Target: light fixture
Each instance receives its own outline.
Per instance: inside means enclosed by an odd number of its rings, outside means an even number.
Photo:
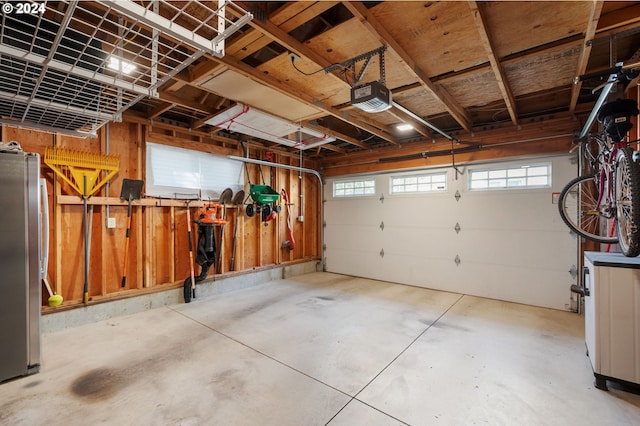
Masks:
[[[243,134],[278,143],[287,146],[303,150],[320,146],[335,141],[335,137],[314,129],[297,124],[246,105],[238,103],[206,121],[206,124]]]
[[[121,72],[125,74],[129,74],[136,69],[136,65],[132,63],[122,60],[113,56],[109,57],[108,68],[112,70]]]
[[[411,124],[405,123],[401,123],[396,126],[396,129],[400,131],[408,131],[413,129],[414,128]]]

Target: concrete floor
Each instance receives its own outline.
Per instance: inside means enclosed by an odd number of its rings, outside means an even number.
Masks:
[[[312,273],[292,278],[277,280],[211,297],[45,334],[43,340],[42,367],[40,373],[0,385],[0,425],[371,425],[470,425],[474,424],[507,425],[640,425],[640,396],[611,385],[608,392],[595,389],[589,362],[585,354],[582,315],[326,273]]]

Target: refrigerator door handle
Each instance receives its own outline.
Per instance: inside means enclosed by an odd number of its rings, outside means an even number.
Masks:
[[[49,222],[48,199],[48,195],[46,181],[44,178],[40,178],[41,209],[43,217],[43,228],[42,232],[43,236],[43,245],[41,259],[41,279],[46,281],[48,270],[49,248]]]

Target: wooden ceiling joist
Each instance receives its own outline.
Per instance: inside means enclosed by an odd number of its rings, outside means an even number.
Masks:
[[[269,16],[268,21],[286,33],[291,31],[300,26],[334,6],[338,2],[324,1],[312,3],[304,2],[286,2],[286,4]],[[271,37],[267,36],[259,27],[254,25],[246,34],[245,38],[233,43],[230,51],[236,59],[243,59],[253,54],[273,41]],[[237,3],[247,9],[247,4]]]
[[[422,70],[410,56],[377,20],[360,1],[342,1],[346,8],[376,37],[391,50],[395,52],[402,60],[402,64],[407,70],[413,74],[420,84],[440,102],[441,102],[451,115],[465,130],[470,131],[472,126],[472,121],[469,115],[459,103],[441,86],[433,83],[427,76],[426,72]]]
[[[259,82],[264,85],[309,105],[324,111],[327,115],[331,115],[350,124],[379,137],[393,144],[398,144],[395,138],[388,134],[360,120],[350,119],[348,114],[322,102],[307,93],[297,90],[290,86],[286,85],[271,77],[242,62],[228,56],[222,58],[210,58],[220,62],[240,73]]]
[[[552,113],[580,116],[582,108],[590,108],[596,96],[569,83],[572,76],[607,68],[612,55],[626,62],[637,48],[640,31],[640,6],[634,2],[607,2],[603,0],[572,2],[511,2],[505,1],[419,2],[305,1],[269,3],[234,2],[255,16],[226,41],[224,58],[207,53],[176,74],[159,90],[159,96],[139,102],[135,120],[153,125],[157,133],[169,138],[172,133],[185,140],[204,141],[224,150],[237,144],[241,135],[227,133],[208,125],[208,121],[236,101],[337,137],[336,141],[305,150],[305,155],[333,166],[333,159],[347,167],[352,159],[397,155],[422,140],[432,148],[441,149],[435,125],[463,140],[479,131],[487,128],[518,130],[530,125],[530,118]],[[347,73],[359,68],[320,74],[325,68],[382,45],[387,48],[385,84],[392,89],[395,102],[389,110],[374,115],[350,105],[349,92],[354,82]],[[100,40],[104,46],[116,46],[120,36],[115,25],[102,28],[109,37]],[[207,2],[196,0],[186,6],[196,19],[206,16]],[[296,148],[259,141],[252,142],[264,149],[299,154]],[[393,128],[399,121],[411,123],[419,134],[404,136]],[[304,69],[314,71],[296,73],[286,50],[299,54]],[[138,38],[154,29],[152,21],[131,28],[131,34]],[[83,2],[76,7],[84,13],[77,16],[83,31],[91,26]],[[169,61],[159,63],[158,74],[171,72]],[[140,54],[141,64],[154,53],[147,47]],[[15,54],[15,46],[1,41],[7,52]],[[180,19],[176,25],[190,25],[189,21]],[[5,38],[11,34],[0,28]],[[233,15],[243,11],[226,10]]]
[[[182,98],[180,98],[171,93],[164,91],[159,91],[159,98],[163,101],[167,103],[171,103],[189,108],[206,114],[210,114],[216,112],[209,109],[204,105],[196,101],[192,101]]]
[[[600,16],[597,20],[597,31],[598,33],[631,24],[640,22],[640,5],[636,1],[635,4],[627,8],[615,10],[616,11]],[[598,7],[602,10],[602,4]],[[602,3],[602,1],[594,2],[595,3]]]
[[[499,59],[496,55],[492,45],[491,38],[482,9],[475,0],[469,0],[469,6],[478,30],[478,34],[482,43],[485,48],[488,58],[499,88],[506,105],[510,117],[513,124],[517,126],[519,125],[515,99]]]
[[[326,127],[311,123],[310,121],[303,121],[302,125],[309,128],[329,135],[363,149],[369,149],[369,147],[364,143],[354,138],[335,131]],[[328,149],[326,144],[322,146]]]
[[[584,35],[584,41],[575,75],[578,76],[585,73],[592,48],[592,44],[586,42],[593,38],[596,32],[598,25],[604,2],[603,0],[593,2],[586,31]],[[576,107],[582,84],[579,80],[572,88],[569,108],[569,112],[573,113]]]
[[[159,116],[165,112],[173,108],[177,104],[170,102],[162,102],[151,111],[149,113],[147,117],[150,120],[152,120]]]

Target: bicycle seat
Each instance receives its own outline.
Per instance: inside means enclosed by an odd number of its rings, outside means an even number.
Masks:
[[[629,99],[618,99],[618,100],[604,104],[600,109],[597,115],[597,119],[604,124],[605,132],[614,142],[618,142],[622,140],[628,131],[632,128],[631,117],[639,114],[638,106],[635,100]]]

